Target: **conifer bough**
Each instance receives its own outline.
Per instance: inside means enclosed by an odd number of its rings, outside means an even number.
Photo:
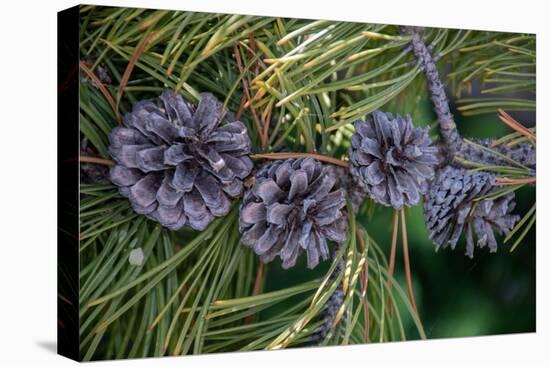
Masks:
[[[216,217],[224,216],[230,211],[231,199],[240,195],[243,187],[243,179],[251,173],[252,163],[249,157],[251,143],[244,123],[235,120],[233,114],[224,111],[221,104],[212,94],[203,93],[196,109],[180,95],[168,90],[155,100],[140,101],[133,106],[133,110],[124,116],[123,127],[114,128],[109,135],[109,151],[115,163],[110,172],[111,181],[119,186],[120,193],[128,198],[134,210],[170,229],[178,229],[187,224],[196,230],[203,230]]]
[[[496,166],[505,166],[509,159],[517,161],[533,173],[536,169],[536,156],[534,147],[526,141],[514,147],[503,144],[494,144],[493,140],[478,140],[473,144],[468,144],[460,135],[453,120],[445,90],[433,58],[417,28],[404,26],[403,31],[411,36],[411,44],[413,52],[424,72],[431,100],[437,115],[447,160],[446,165],[438,170],[436,177],[430,182],[428,191],[424,199],[424,216],[430,239],[434,242],[437,248],[449,246],[454,249],[465,227],[466,230],[466,255],[473,259],[475,245],[481,248],[488,245],[490,252],[496,252],[498,245],[494,235],[494,231],[500,234],[508,234],[519,219],[518,215],[510,214],[515,206],[514,198],[515,194],[511,192],[501,197],[484,199],[476,202],[475,199],[495,191],[495,175],[485,171],[469,173],[454,160],[456,156],[478,164]],[[478,240],[474,244],[474,232]]]

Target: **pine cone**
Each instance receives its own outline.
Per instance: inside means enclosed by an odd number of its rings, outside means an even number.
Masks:
[[[500,235],[506,235],[512,230],[516,222],[520,219],[519,215],[512,215],[511,212],[515,207],[514,192],[492,200],[483,200],[477,205],[473,213],[471,221],[469,221],[466,234],[467,244],[467,255],[473,259],[474,247],[473,231],[478,238],[477,246],[481,248],[488,244],[489,252],[496,252],[498,245],[494,236],[493,229]]]
[[[285,269],[294,266],[300,253],[305,250],[307,254],[307,266],[313,269],[319,262],[319,258],[326,259],[330,256],[326,239],[341,242],[346,239],[347,224],[344,208],[346,203],[345,191],[341,188],[333,167],[310,158],[272,162],[260,169],[251,188],[245,192],[240,209],[240,230],[243,244],[252,247],[264,263],[270,262],[277,256],[281,257]]]
[[[109,176],[109,169],[104,165],[95,164],[91,163],[86,163],[82,162],[79,164],[80,168],[80,183],[89,184],[109,184],[110,182],[108,178]],[[97,156],[97,151],[89,141],[87,138],[83,138],[80,143],[80,153],[87,156]]]
[[[495,144],[495,139],[471,139],[476,143],[483,146],[500,153],[531,169],[533,173],[536,169],[536,149],[530,142],[523,142],[509,147],[506,143]],[[488,165],[508,166],[512,163],[495,154],[470,144],[464,144],[461,150],[457,155],[467,160]]]
[[[515,205],[513,193],[493,200],[489,199],[481,200],[475,205],[474,199],[491,192],[495,177],[492,173],[484,172],[467,173],[464,169],[446,165],[438,174],[431,184],[425,199],[424,210],[425,221],[429,234],[429,238],[434,242],[436,246],[445,248],[449,246],[454,249],[465,226],[467,242],[466,255],[472,258],[474,250],[473,230],[478,238],[477,247],[483,247],[488,243],[491,252],[496,252],[497,244],[493,233],[493,229],[502,234],[507,234],[520,217],[510,214]]]
[[[125,114],[123,127],[116,127],[110,134],[110,153],[116,163],[111,170],[111,181],[119,186],[120,193],[129,199],[135,211],[157,221],[167,228],[178,229],[187,224],[196,230],[203,230],[214,218],[226,215],[230,208],[230,199],[240,195],[243,185],[243,179],[251,173],[252,163],[248,155],[250,151],[250,142],[245,125],[223,110],[220,102],[211,94],[203,93],[196,109],[179,95],[168,89],[155,101],[142,101],[135,104],[131,113]]]
[[[427,182],[433,178],[435,166],[439,163],[438,150],[432,143],[429,137],[427,128],[414,128],[410,116],[403,117],[375,110],[365,121],[358,120],[354,124],[356,132],[352,136],[350,154],[350,171],[356,181],[365,191],[369,197],[381,204],[399,209],[404,206],[416,205],[427,189]]]
[[[112,79],[109,72],[108,68],[103,63],[99,63],[93,71],[99,81],[105,85],[112,84]],[[87,66],[90,70],[96,62],[98,57],[94,54],[88,56],[81,61]]]
[[[319,344],[326,338],[330,331],[334,329],[334,322],[338,313],[344,302],[345,295],[343,291],[343,283],[341,280],[340,282],[334,291],[327,300],[320,315],[323,322],[321,324],[310,336],[309,341]],[[344,260],[340,258],[334,270],[329,277],[329,283],[334,281],[343,268]],[[339,322],[345,321],[345,312]]]

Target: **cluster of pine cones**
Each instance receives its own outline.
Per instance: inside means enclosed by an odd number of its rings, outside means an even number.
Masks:
[[[295,266],[300,254],[305,252],[309,269],[330,257],[328,241],[340,243],[346,240],[347,222],[346,193],[357,201],[366,196],[378,203],[397,209],[417,205],[423,197],[426,223],[430,237],[437,247],[455,246],[465,229],[468,256],[473,256],[475,234],[479,248],[488,245],[490,251],[496,251],[497,246],[493,231],[507,234],[519,218],[511,213],[514,206],[513,194],[477,203],[473,200],[495,191],[494,174],[486,172],[468,173],[460,166],[444,163],[444,156],[432,142],[426,128],[416,128],[410,118],[374,110],[366,119],[354,122],[355,132],[351,139],[349,176],[334,166],[309,158],[270,161],[253,173],[253,183],[245,191],[244,180],[252,175],[254,167],[250,158],[251,144],[245,125],[228,112],[213,95],[204,92],[197,107],[169,89],[156,99],[138,102],[124,118],[122,126],[111,130],[109,151],[115,163],[110,172],[110,179],[130,202],[134,210],[170,229],[176,230],[186,226],[202,231],[217,217],[223,217],[229,212],[233,200],[242,196],[239,227],[243,244],[253,249],[264,263],[279,257],[284,268]],[[503,152],[534,168],[534,151],[525,145],[512,150]],[[491,164],[501,164],[499,158],[478,150],[461,150],[463,158]],[[489,141],[479,141],[487,146]]]
[[[128,199],[134,210],[170,229],[176,230],[186,226],[202,231],[217,217],[223,217],[228,213],[235,198],[243,196],[240,208],[240,228],[243,243],[252,248],[265,263],[279,257],[284,268],[294,266],[300,254],[306,252],[308,268],[314,268],[321,259],[326,260],[330,254],[328,241],[343,242],[347,234],[346,197],[344,183],[335,167],[309,158],[274,161],[263,166],[255,173],[253,185],[245,191],[243,180],[252,174],[253,166],[250,156],[251,144],[245,125],[235,119],[233,114],[222,109],[222,105],[212,94],[203,93],[197,108],[170,89],[154,100],[141,101],[124,117],[123,126],[111,130],[109,151],[115,163],[110,172],[110,180],[119,187],[119,192]]]
[[[411,117],[377,111],[354,123],[355,131],[351,140],[349,171],[343,173],[340,168],[309,158],[271,161],[255,169],[250,157],[251,144],[246,127],[211,94],[203,93],[196,107],[174,91],[168,90],[156,99],[138,102],[124,118],[123,126],[111,130],[109,151],[115,163],[110,172],[110,181],[118,186],[120,194],[127,197],[133,209],[167,228],[176,230],[186,226],[203,231],[215,218],[227,215],[234,200],[242,196],[239,211],[239,227],[242,243],[252,249],[265,264],[279,257],[284,268],[294,267],[302,253],[306,253],[307,267],[313,268],[331,256],[328,241],[339,244],[345,241],[348,229],[346,198],[350,197],[353,211],[366,196],[382,205],[399,209],[416,205],[423,199],[425,220],[430,238],[437,247],[454,247],[465,231],[467,257],[473,257],[474,247],[488,246],[491,252],[498,250],[494,233],[508,234],[520,217],[511,213],[515,205],[513,192],[493,198],[480,198],[496,191],[495,174],[484,171],[470,173],[452,158],[457,157],[488,165],[504,165],[502,155],[512,158],[535,172],[535,150],[531,144],[520,144],[513,148],[487,140],[476,140],[477,144],[498,150],[500,157],[464,143],[455,127],[443,86],[431,54],[416,29],[405,28],[404,32],[412,36],[411,48],[425,74],[432,101],[439,120],[444,149],[433,144],[427,129],[414,127]],[[312,335],[313,340],[324,339],[344,298],[340,284],[323,311],[324,322]],[[97,173],[86,166],[86,178]],[[252,183],[245,188],[245,180]]]

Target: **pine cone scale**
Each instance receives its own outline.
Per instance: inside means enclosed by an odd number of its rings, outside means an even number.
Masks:
[[[144,136],[136,130],[123,127],[115,127],[109,135],[110,146],[115,149],[119,149],[126,145],[140,145],[148,143],[148,141],[145,136]]]
[[[181,125],[188,126],[191,121],[193,116],[193,112],[187,103],[181,99],[177,98],[173,93],[163,93],[159,98],[163,105],[165,111],[172,121],[178,121],[180,122],[177,126]]]
[[[158,115],[151,115],[147,121],[145,126],[148,132],[156,135],[167,144],[169,144],[173,141],[179,138],[179,130],[171,123],[166,119]]]
[[[188,221],[192,228],[199,230],[204,230],[209,223],[213,220],[213,215],[207,209],[206,205],[202,199],[200,195],[196,189],[194,189],[190,192],[184,194],[184,203],[185,213],[188,217]]]
[[[266,253],[277,241],[280,235],[281,235],[282,229],[278,227],[273,225],[268,225],[263,235],[262,235],[254,248],[257,255],[262,255]]]
[[[167,168],[164,163],[164,153],[166,149],[165,145],[160,147],[155,147],[138,151],[136,155],[136,163],[139,169],[144,172],[159,171],[163,170]]]
[[[110,173],[111,179],[116,185],[123,186],[129,186],[134,184],[141,179],[145,175],[141,171],[137,169],[124,167],[119,165],[114,165]]]
[[[156,201],[156,192],[159,186],[160,188],[159,176],[154,173],[150,173],[135,183],[130,190],[131,195],[131,199],[140,206],[144,207],[148,207]]]
[[[164,165],[175,166],[185,161],[192,160],[193,156],[187,153],[185,149],[185,144],[176,144],[167,148],[164,152]]]
[[[242,208],[241,213],[241,220],[244,224],[249,225],[255,224],[265,219],[266,217],[266,209],[265,204],[261,203],[252,202]]]
[[[174,188],[171,184],[173,177],[173,173],[170,173],[165,176],[161,185],[157,192],[156,197],[157,200],[161,206],[170,207],[175,207],[183,196],[183,191],[179,191]]]
[[[307,188],[308,184],[307,173],[302,170],[298,170],[293,172],[290,176],[290,183],[291,183],[289,192],[288,197],[289,200],[293,200],[296,195],[300,195],[304,193]]]
[[[183,200],[179,200],[175,206],[169,206],[159,205],[157,212],[158,220],[161,221],[167,225],[173,225],[179,222],[182,216],[186,217],[183,213],[183,204],[184,206]]]
[[[195,180],[200,171],[198,167],[195,167],[185,163],[181,163],[177,165],[175,170],[172,182],[173,187],[178,190],[185,192],[191,191],[195,183]]]
[[[236,197],[240,195],[242,191],[243,183],[242,185],[242,180],[235,178],[234,180],[228,183],[224,183],[222,187],[222,190],[231,197]]]
[[[141,145],[126,145],[119,148],[110,148],[109,152],[115,162],[125,167],[130,168],[139,168],[136,157],[137,153],[142,150],[147,149],[154,147],[153,145],[147,144]]]
[[[267,207],[267,212],[265,213],[265,217],[268,223],[274,224],[279,226],[283,226],[285,221],[286,217],[294,206],[285,204],[277,203],[273,203]]]
[[[201,195],[204,202],[214,216],[220,216],[228,212],[230,207],[230,203],[226,197],[223,193],[221,189],[216,183],[215,179],[210,175],[206,174],[202,172],[195,181],[195,186],[198,191]]]
[[[273,179],[269,178],[264,180],[253,186],[253,191],[255,195],[262,199],[265,204],[269,205],[280,199],[285,196],[283,191],[281,190]]]
[[[210,94],[204,94],[201,98],[196,111],[193,117],[192,125],[196,130],[200,130],[202,134],[208,135],[216,126],[220,122],[222,118],[222,104],[218,102],[214,96]]]
[[[345,192],[342,188],[327,194],[317,205],[317,211],[323,211],[328,210],[334,207],[338,207],[338,209],[344,208],[346,199]]]
[[[243,234],[241,238],[241,242],[249,247],[253,247],[255,243],[257,243],[261,237],[265,232],[267,227],[266,222],[262,220],[256,223],[249,227],[244,231],[241,228],[241,231]]]

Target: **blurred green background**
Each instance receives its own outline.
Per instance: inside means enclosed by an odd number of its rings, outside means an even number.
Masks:
[[[500,246],[497,253],[490,254],[487,248],[476,248],[473,260],[465,256],[465,245],[463,237],[455,249],[441,249],[437,252],[429,239],[425,228],[421,205],[406,210],[407,229],[414,291],[422,322],[428,339],[513,333],[535,332],[535,264],[536,252],[534,227],[516,249],[510,254],[511,243],[502,244],[503,237],[497,237]],[[512,131],[501,123],[495,114],[489,114],[465,117],[455,110],[454,115],[461,134],[466,137],[500,137]],[[297,282],[322,276],[330,266],[327,261],[313,271],[306,269],[305,260],[301,258],[301,263],[293,269],[285,271],[277,264],[268,267],[266,290],[282,289]],[[393,210],[377,205],[371,216],[362,215],[359,220],[383,249],[389,259],[393,223]],[[411,114],[416,125],[428,125],[436,120],[429,100],[417,96],[413,104],[410,100],[401,105],[396,97],[396,104],[391,103],[382,108],[387,111]],[[535,200],[535,187],[524,187],[517,192],[515,212],[523,216]],[[398,240],[395,273],[402,287],[406,289],[400,236]],[[519,114],[510,113],[527,126],[534,126],[534,114],[526,113]],[[412,319],[405,318],[408,339],[418,339]]]

